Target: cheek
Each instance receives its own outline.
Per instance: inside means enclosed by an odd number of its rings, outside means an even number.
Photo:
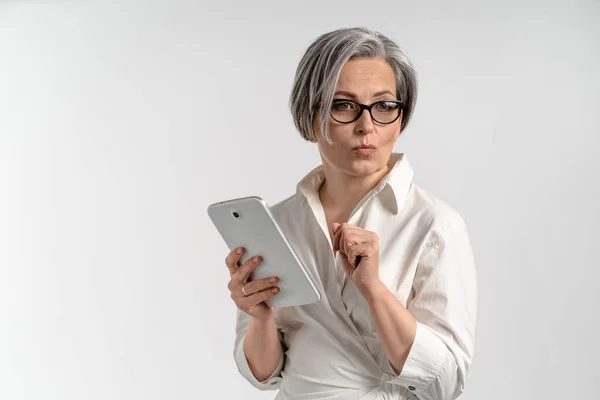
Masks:
[[[350,143],[356,140],[356,135],[354,132],[354,127],[350,124],[339,124],[334,122],[330,122],[328,126],[329,134],[331,138],[334,142],[334,147],[338,144],[342,145],[345,143]]]
[[[390,130],[389,135],[389,139],[392,143],[396,141],[398,139],[400,131],[400,126],[398,126]]]
[[[344,132],[343,126],[341,130],[339,126],[332,127],[330,124],[329,129],[329,136],[333,143],[329,144],[324,138],[320,138],[319,143],[319,147],[320,151],[327,159],[331,161],[339,159],[341,157],[346,157],[345,151],[349,144],[347,138],[352,137],[351,133]]]
[[[334,126],[330,123],[328,126],[328,131],[330,139],[334,143],[329,144],[326,139],[319,134],[317,142],[322,151],[329,152],[335,151],[338,148],[344,143],[344,137],[348,135],[340,129],[339,130],[339,126]]]
[[[390,126],[383,129],[385,130],[380,131],[380,144],[383,145],[393,145],[396,141],[399,135],[400,128],[399,126],[395,127]]]

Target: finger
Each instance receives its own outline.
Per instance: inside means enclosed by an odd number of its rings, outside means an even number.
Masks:
[[[352,225],[345,227],[340,240],[339,246],[347,255],[351,247],[361,244],[367,244],[373,242],[374,238],[372,232],[363,229]]]
[[[255,306],[274,296],[279,292],[279,287],[267,289],[253,294],[242,299],[241,301],[245,306],[246,308],[250,308]]]
[[[245,295],[248,296],[258,292],[275,286],[278,282],[278,277],[270,277],[248,282],[243,286],[243,294],[245,291]]]
[[[339,248],[343,253],[348,254],[350,248],[355,245],[359,243],[359,234],[357,235],[355,230],[350,226],[343,227],[339,240],[339,245],[338,243]]]
[[[356,226],[346,223],[341,224],[333,223],[332,225],[334,232],[334,236],[332,245],[334,253],[341,250],[342,252],[346,253],[351,245],[357,244],[367,240],[361,240],[361,239],[367,231],[364,230]]]
[[[239,261],[245,252],[245,249],[242,247],[237,247],[239,248],[234,248],[228,255],[226,258],[225,263],[231,275],[232,275],[238,270],[239,266]]]
[[[342,225],[338,223],[333,223],[332,225],[332,229],[334,234],[332,244],[334,255],[340,248],[340,238],[342,234]]]
[[[369,232],[369,233],[371,237],[371,241],[374,243],[379,243],[379,235],[375,232]]]
[[[346,274],[350,279],[352,278],[355,267],[352,266],[348,260],[347,256],[341,252],[340,256],[342,264],[343,267]]]
[[[235,278],[239,283],[244,284],[247,282],[251,274],[255,268],[259,266],[262,260],[261,256],[254,256],[248,260],[238,268],[235,274]]]
[[[349,262],[353,267],[357,267],[359,263],[362,256],[368,255],[369,251],[370,244],[366,243],[361,243],[363,244],[352,245],[347,253],[347,258]]]
[[[334,234],[338,231],[337,230],[341,227],[341,224],[336,222],[333,222],[332,225],[332,230]]]

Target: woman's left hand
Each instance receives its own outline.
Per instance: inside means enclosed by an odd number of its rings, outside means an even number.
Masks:
[[[332,226],[334,235],[333,246],[333,252],[339,251],[346,275],[352,280],[359,290],[364,295],[366,291],[377,286],[380,282],[378,270],[379,258],[379,238],[377,233],[365,230],[356,226],[345,223],[341,224],[333,222]]]

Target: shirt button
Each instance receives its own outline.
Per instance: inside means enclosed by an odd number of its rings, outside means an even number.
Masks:
[[[415,389],[415,387],[413,386],[408,386],[408,389],[412,391],[416,390]]]

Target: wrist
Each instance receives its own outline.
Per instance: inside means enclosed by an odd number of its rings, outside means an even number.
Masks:
[[[385,284],[381,280],[377,280],[371,284],[363,286],[359,289],[363,296],[366,300],[368,302],[376,300],[380,298],[384,295],[388,293],[389,291]]]
[[[274,313],[264,318],[260,318],[253,316],[251,316],[250,320],[250,324],[251,324],[257,327],[265,327],[273,325],[275,321]]]

